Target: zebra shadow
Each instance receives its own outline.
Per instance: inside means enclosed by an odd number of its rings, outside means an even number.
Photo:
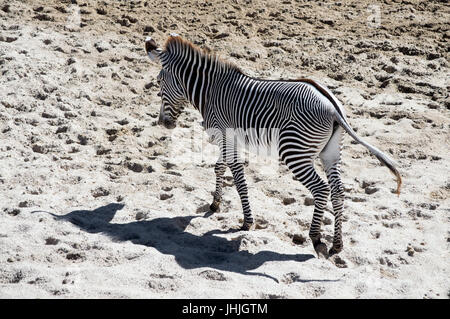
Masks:
[[[111,222],[117,212],[126,205],[117,203],[113,203],[91,210],[75,210],[65,215],[59,216],[52,214],[56,219],[70,222],[81,229],[90,233],[101,233],[109,237],[114,241],[130,241],[135,244],[153,247],[163,254],[173,255],[180,266],[186,269],[191,269],[204,267],[250,275],[256,275],[268,277],[278,282],[276,278],[266,274],[249,271],[259,267],[267,261],[292,261],[303,262],[315,257],[311,254],[285,254],[269,251],[261,251],[253,254],[247,251],[239,250],[241,239],[230,240],[216,235],[224,232],[218,230],[209,232],[202,235],[195,235],[187,231],[186,228],[194,218],[207,218],[210,214],[179,217],[160,217],[149,220],[143,220],[120,224]]]

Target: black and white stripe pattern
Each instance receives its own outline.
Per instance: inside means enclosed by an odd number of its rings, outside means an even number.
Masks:
[[[311,80],[303,79],[293,81],[281,80],[262,80],[246,76],[235,66],[220,60],[217,56],[204,52],[178,36],[171,36],[163,49],[158,48],[155,42],[149,38],[146,43],[146,50],[152,59],[160,61],[162,68],[158,78],[161,89],[162,103],[159,122],[168,128],[173,128],[184,104],[190,102],[203,116],[205,129],[210,132],[220,149],[220,157],[215,166],[216,180],[216,189],[210,210],[215,211],[219,208],[222,195],[223,176],[227,165],[231,170],[237,190],[241,199],[244,216],[243,229],[249,229],[253,222],[243,164],[239,158],[236,137],[244,140],[246,144],[258,147],[269,147],[275,144],[279,156],[296,178],[313,194],[315,207],[309,234],[317,253],[325,256],[340,252],[343,246],[341,233],[344,192],[340,176],[341,141],[344,130],[366,147],[397,176],[399,190],[401,181],[399,173],[390,159],[373,146],[359,139],[346,121],[342,106],[328,89]],[[330,192],[335,218],[335,229],[333,245],[329,252],[320,239],[320,229],[322,218]],[[318,155],[321,159],[327,175],[328,183],[322,180],[314,168],[314,160]]]

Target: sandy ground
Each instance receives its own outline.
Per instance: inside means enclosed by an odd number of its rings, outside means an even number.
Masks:
[[[38,1],[0,1],[0,298],[442,298],[450,297],[450,253],[449,77],[448,54],[450,10],[444,1],[384,1],[374,5],[371,1],[232,1],[226,5],[220,1]],[[221,57],[238,65],[246,74],[267,78],[311,77],[327,85],[345,105],[350,123],[360,135],[397,160],[405,183],[399,198],[393,192],[396,186],[393,175],[363,148],[345,137],[342,172],[346,193],[343,252],[333,260],[317,259],[307,234],[312,215],[309,192],[274,160],[250,158],[246,168],[250,199],[258,228],[249,232],[228,232],[243,222],[239,199],[228,170],[222,211],[213,215],[207,211],[215,185],[213,167],[218,151],[208,143],[198,123],[201,119],[194,109],[188,109],[173,132],[156,125],[160,102],[156,80],[159,68],[146,57],[143,47],[145,37],[151,35],[162,45],[170,32],[176,32],[198,45],[216,51]],[[334,219],[328,211],[324,218],[323,234],[330,247]]]

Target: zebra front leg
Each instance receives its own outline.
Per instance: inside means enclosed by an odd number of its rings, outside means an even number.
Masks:
[[[210,205],[210,209],[212,212],[216,212],[219,210],[222,197],[223,178],[226,168],[226,164],[222,161],[218,160],[215,165],[215,169],[214,169],[216,177],[216,188],[212,204]]]
[[[248,190],[245,178],[244,171],[244,166],[242,162],[237,161],[228,164],[233,175],[235,185],[241,200],[242,208],[243,208],[244,220],[241,230],[250,230],[253,223],[253,218],[252,216],[248,198]]]
[[[234,130],[226,130],[222,135],[221,143],[219,143],[221,157],[222,158],[218,159],[224,161],[231,170],[236,188],[241,200],[242,207],[244,216],[244,221],[241,230],[249,230],[253,223],[253,218],[252,216],[248,198],[248,190],[245,178],[244,165],[238,154],[237,145],[236,135]]]

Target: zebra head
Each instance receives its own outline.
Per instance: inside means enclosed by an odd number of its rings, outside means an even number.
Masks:
[[[146,39],[145,46],[147,53],[151,60],[162,64],[162,69],[157,77],[157,81],[160,87],[160,93],[158,94],[162,100],[158,124],[162,125],[168,129],[172,129],[176,127],[176,121],[184,108],[184,106],[187,102],[185,91],[183,87],[173,74],[173,70],[163,63],[160,62],[165,52],[159,47],[153,39],[149,37]],[[177,36],[172,34],[171,34],[171,36]]]
[[[160,87],[160,95],[162,100],[159,119],[157,124],[164,125],[167,129],[172,129],[176,127],[176,121],[179,116],[184,108],[184,107],[187,102],[184,92],[183,88],[180,84],[175,78],[171,72],[163,68],[160,72],[157,78],[158,83]]]

